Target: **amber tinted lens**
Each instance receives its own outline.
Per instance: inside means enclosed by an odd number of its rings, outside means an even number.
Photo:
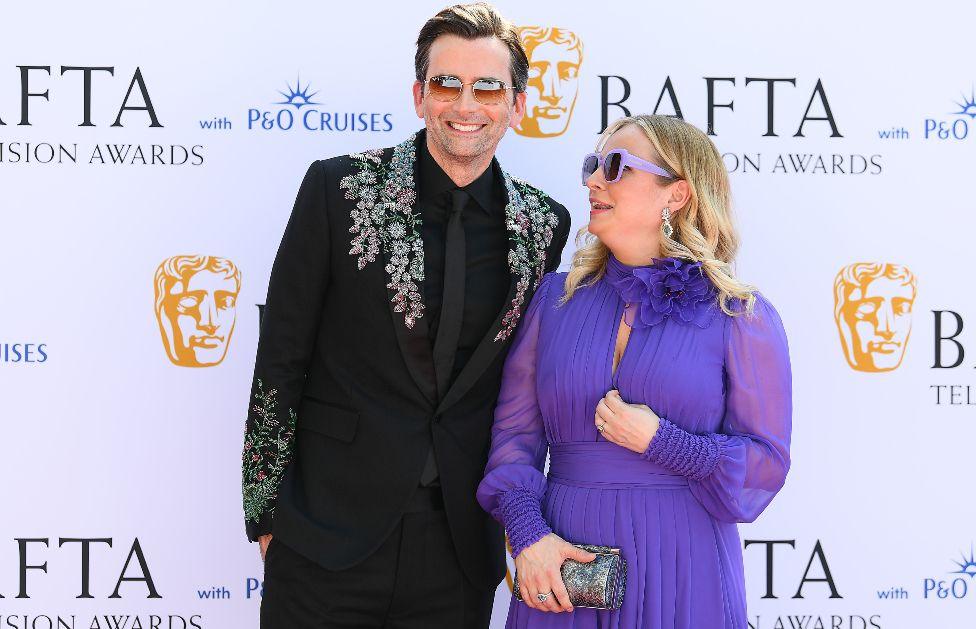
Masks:
[[[606,157],[604,161],[604,171],[606,182],[614,182],[619,179],[622,159],[620,153],[610,152]]]
[[[456,100],[460,94],[462,88],[462,84],[460,80],[454,77],[433,77],[428,82],[429,88],[429,94],[437,100],[448,102]]]
[[[473,88],[474,98],[480,103],[487,105],[495,105],[505,101],[507,94],[505,87],[500,81],[486,80],[479,80],[474,83]]]

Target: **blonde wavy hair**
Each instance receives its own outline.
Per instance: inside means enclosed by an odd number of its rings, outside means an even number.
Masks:
[[[636,115],[617,120],[603,132],[595,150],[601,151],[613,134],[627,125],[635,125],[643,131],[656,153],[651,159],[679,178],[688,182],[691,197],[683,207],[672,213],[671,223],[674,230],[671,238],[660,232],[661,252],[662,257],[677,257],[701,263],[701,268],[716,288],[718,304],[725,313],[732,316],[752,311],[755,301],[755,288],[736,279],[732,265],[740,241],[732,222],[729,178],[721,156],[712,142],[702,131],[680,119],[662,115]],[[560,304],[566,303],[579,288],[591,285],[604,276],[610,251],[608,247],[584,227],[578,232],[576,241],[579,248],[573,256]],[[663,186],[674,181],[654,175]],[[732,308],[737,300],[745,308]]]

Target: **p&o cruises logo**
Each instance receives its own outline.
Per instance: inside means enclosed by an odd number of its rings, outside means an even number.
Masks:
[[[961,553],[961,560],[952,560],[960,569],[950,571],[948,575],[959,575],[946,578],[924,578],[923,583],[923,598],[939,600],[956,599],[963,599],[969,596],[969,591],[972,585],[973,579],[976,575],[976,556],[971,545],[970,554]]]
[[[950,113],[951,118],[926,118],[924,124],[924,139],[929,140],[960,141],[968,138],[971,134],[976,135],[976,88],[971,88],[969,96],[961,94],[960,99],[953,102],[957,109]]]
[[[330,132],[335,133],[358,132],[389,132],[393,130],[393,114],[388,112],[368,111],[345,111],[326,106],[321,100],[314,99],[321,92],[312,88],[310,83],[302,84],[299,76],[294,85],[286,84],[286,88],[277,92],[285,99],[272,102],[273,108],[253,107],[248,109],[247,118],[247,130],[281,131],[285,132],[295,130],[310,132]]]

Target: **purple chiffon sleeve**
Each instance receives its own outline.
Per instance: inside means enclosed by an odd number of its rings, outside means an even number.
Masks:
[[[660,427],[643,456],[675,472],[688,477],[691,491],[714,518],[730,522],[750,522],[755,520],[783,485],[790,465],[789,447],[791,430],[792,401],[791,372],[786,334],[780,317],[769,302],[757,294],[754,314],[731,317],[728,323],[725,360],[726,380],[726,408],[720,432],[702,435],[693,434],[662,418]]]
[[[484,478],[477,489],[477,499],[481,506],[506,528],[514,557],[551,531],[541,514],[541,501],[545,493],[546,481],[543,472],[548,443],[536,390],[536,350],[542,314],[550,285],[559,283],[556,273],[545,275],[530,303],[516,332],[505,363],[493,423],[490,452]]]

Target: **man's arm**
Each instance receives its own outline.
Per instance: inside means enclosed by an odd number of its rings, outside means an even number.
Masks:
[[[261,540],[262,557],[268,542],[281,479],[293,456],[297,415],[308,365],[312,355],[329,276],[329,236],[326,207],[324,162],[316,161],[309,167],[300,188],[273,265],[262,319],[245,431],[242,465],[243,504],[247,537],[252,541]]]
[[[561,262],[561,258],[563,250],[567,242],[570,229],[571,218],[567,209],[563,206],[550,198],[549,203],[559,219],[559,223],[556,228],[547,258],[545,272],[547,273],[557,270]]]

